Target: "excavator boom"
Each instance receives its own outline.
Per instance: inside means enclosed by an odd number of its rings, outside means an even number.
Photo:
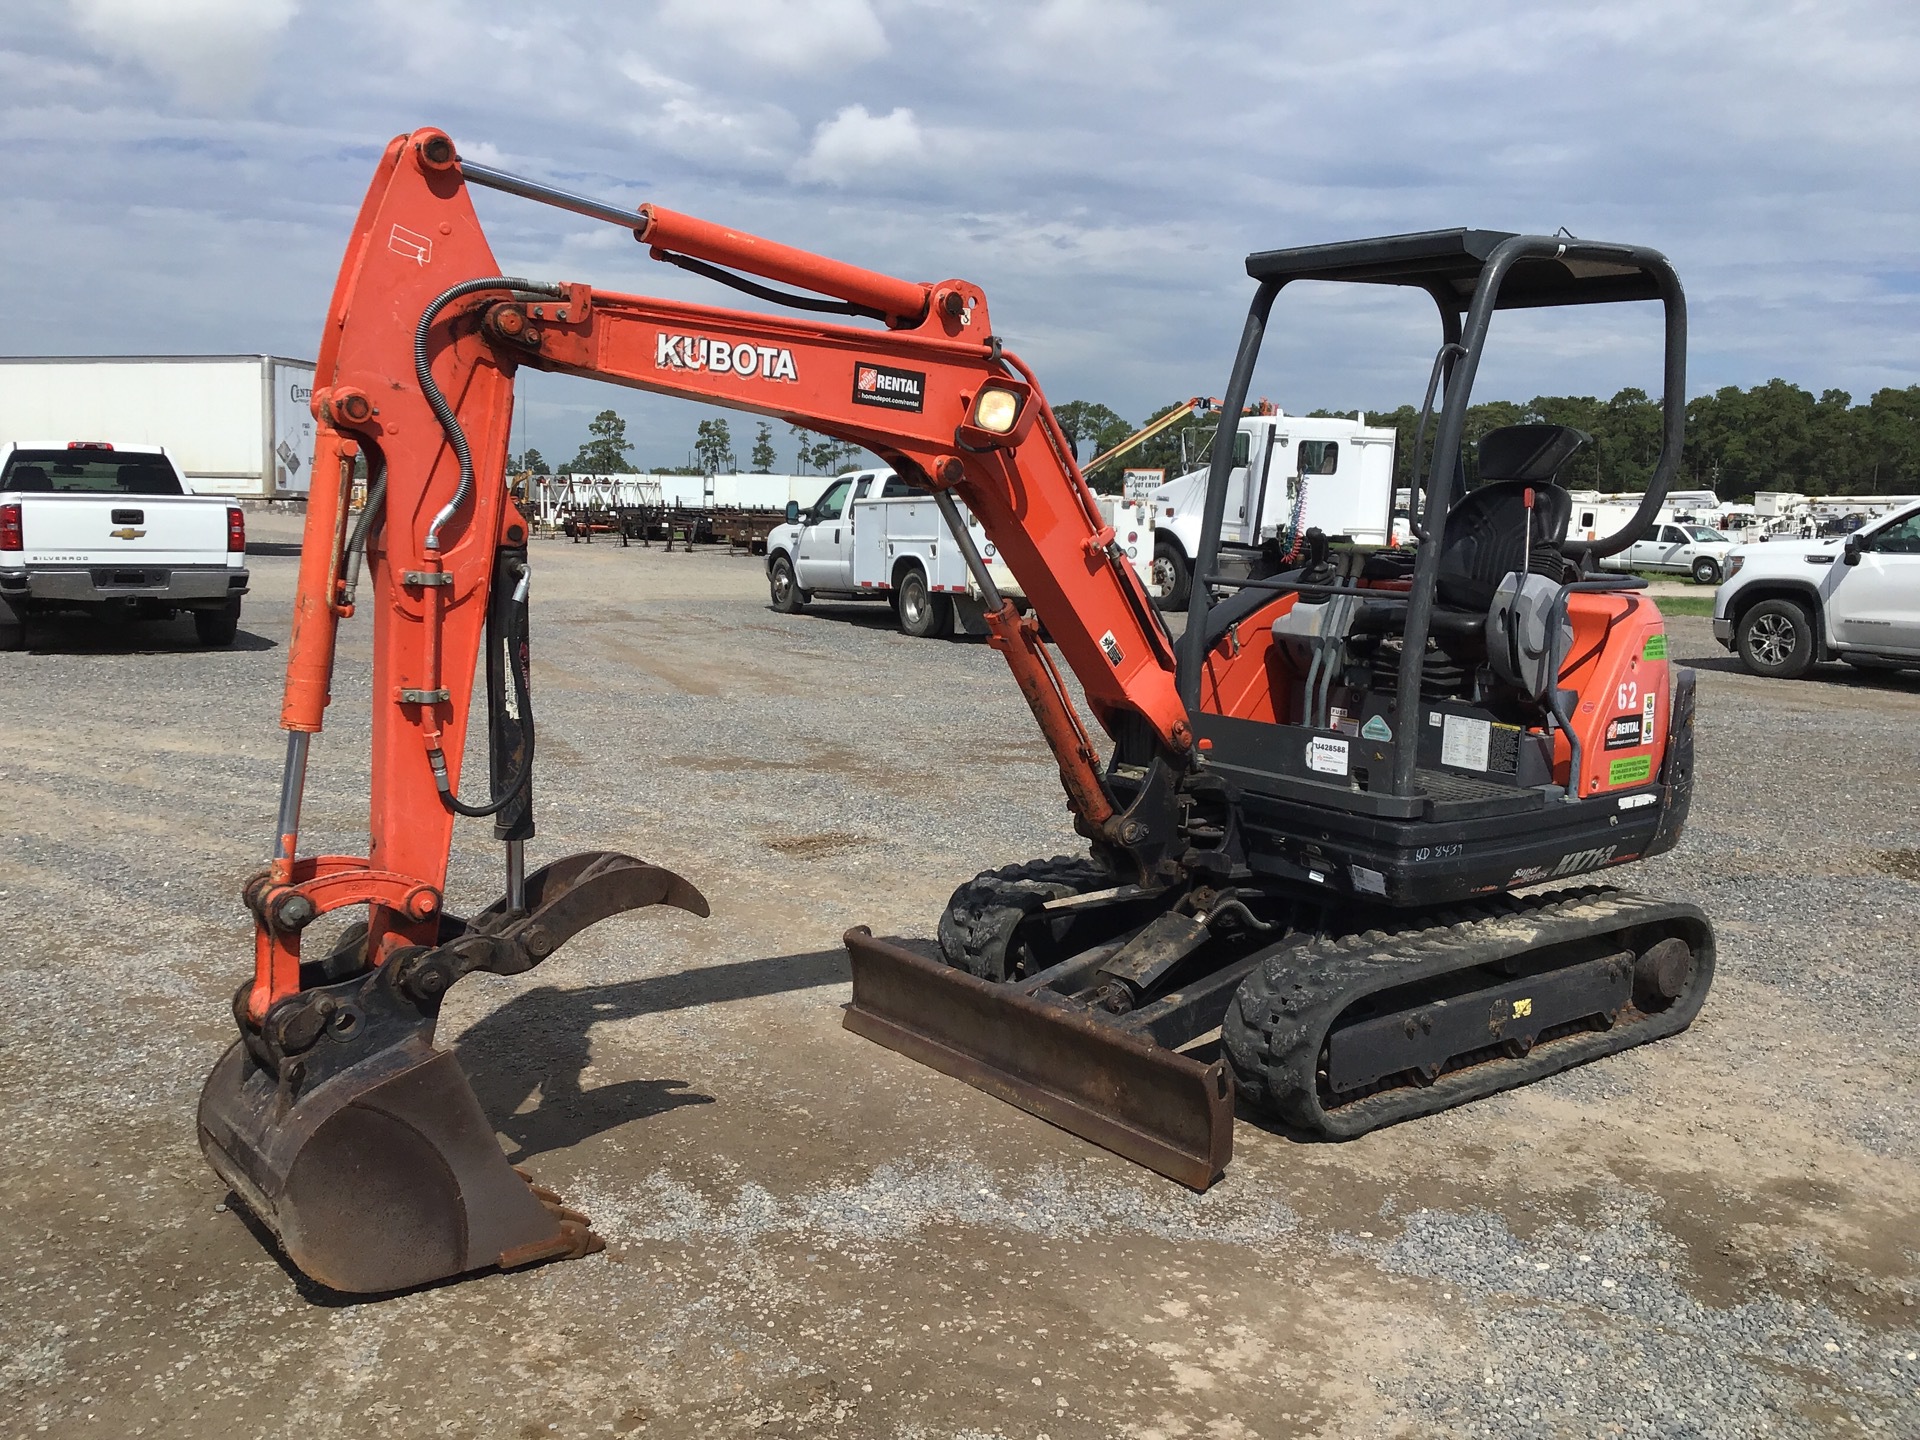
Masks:
[[[1116,794],[1041,635],[1042,624],[1108,734],[1125,734],[1169,775],[1192,746],[1169,638],[1100,511],[1033,376],[993,333],[985,294],[966,281],[906,282],[649,205],[631,213],[462,161],[445,133],[424,129],[389,144],[358,216],[330,305],[315,378],[316,449],[282,711],[288,754],[271,862],[244,890],[256,920],[256,974],[235,999],[241,1037],[203,1093],[200,1134],[208,1157],[311,1276],[348,1290],[390,1289],[492,1264],[581,1252],[585,1226],[548,1195],[535,1205],[490,1147],[472,1141],[481,1117],[451,1057],[431,1047],[432,1022],[447,986],[474,968],[517,974],[596,918],[657,902],[705,915],[707,901],[682,878],[626,855],[575,856],[527,876],[533,736],[526,656],[527,525],[503,484],[516,370],[525,365],[758,413],[863,446],[935,495],[951,520],[963,501],[1022,585],[1033,616],[1001,597],[960,524],[953,529],[987,596],[989,631],[1054,751],[1077,828],[1141,884],[1164,868],[1168,783]],[[470,202],[474,182],[629,227],[655,257],[812,313],[796,318],[502,276]],[[323,729],[341,622],[369,608],[374,642],[370,838],[365,856],[300,855],[299,816],[312,735]],[[506,895],[473,921],[448,912],[445,885],[455,815],[491,815],[506,847]],[[462,799],[473,673],[488,658],[491,800]],[[323,914],[363,905],[367,917],[324,957],[302,955],[301,933]],[[352,1191],[387,1196],[384,1211],[343,1227],[333,1213]],[[425,1204],[407,1175],[437,1168],[452,1177],[448,1192]],[[363,471],[369,499],[356,518],[349,501]],[[776,293],[739,272],[814,293]]]

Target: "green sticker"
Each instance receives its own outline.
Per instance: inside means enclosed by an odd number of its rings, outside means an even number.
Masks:
[[[1611,761],[1609,768],[1609,786],[1615,786],[1646,782],[1651,776],[1652,756],[1643,755]]]
[[[1375,715],[1367,720],[1361,730],[1361,735],[1367,739],[1384,742],[1392,740],[1392,729],[1381,716]]]
[[[1666,660],[1668,656],[1668,637],[1662,632],[1649,637],[1645,643],[1642,657],[1649,660]]]

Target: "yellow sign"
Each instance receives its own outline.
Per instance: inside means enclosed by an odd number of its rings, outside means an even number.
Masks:
[[[1530,1017],[1533,1009],[1533,1002],[1530,998],[1516,1000],[1512,1002],[1513,1018],[1516,1019]]]

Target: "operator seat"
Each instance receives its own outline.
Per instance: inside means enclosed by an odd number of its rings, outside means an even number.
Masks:
[[[1525,569],[1559,583],[1564,579],[1565,560],[1561,553],[1571,515],[1571,495],[1554,480],[1561,467],[1591,437],[1569,426],[1528,423],[1490,431],[1479,443],[1480,485],[1463,496],[1448,513],[1436,590],[1437,608],[1471,613],[1475,626],[1483,621],[1502,579],[1509,573]],[[1530,518],[1524,494],[1535,492]]]
[[[23,465],[15,468],[3,487],[10,491],[21,493],[49,493],[54,488],[45,470],[42,466]]]

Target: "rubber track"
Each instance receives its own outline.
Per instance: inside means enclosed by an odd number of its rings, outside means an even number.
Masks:
[[[1693,1021],[1711,984],[1716,950],[1706,914],[1688,903],[1658,900],[1603,886],[1518,897],[1501,897],[1421,918],[1415,923],[1340,936],[1302,936],[1284,944],[1247,977],[1226,1014],[1221,1035],[1242,1094],[1254,1108],[1298,1129],[1339,1140],[1537,1080],[1563,1069],[1676,1033]],[[1651,1015],[1630,1007],[1612,1028],[1543,1039],[1524,1058],[1496,1057],[1444,1073],[1429,1086],[1401,1084],[1327,1110],[1318,1082],[1320,1056],[1333,1021],[1365,995],[1514,956],[1629,930],[1637,931],[1635,949],[1672,934],[1686,939],[1696,955],[1686,990],[1664,1009]]]
[[[1035,935],[1025,944],[1015,945],[1015,932],[1048,901],[1103,889],[1116,883],[1112,874],[1087,856],[1064,855],[1016,864],[981,873],[955,890],[939,920],[938,935],[942,957],[947,964],[993,982],[1006,980],[1029,959],[1030,944],[1043,938]],[[1063,918],[1055,927],[1062,938],[1073,922]]]

